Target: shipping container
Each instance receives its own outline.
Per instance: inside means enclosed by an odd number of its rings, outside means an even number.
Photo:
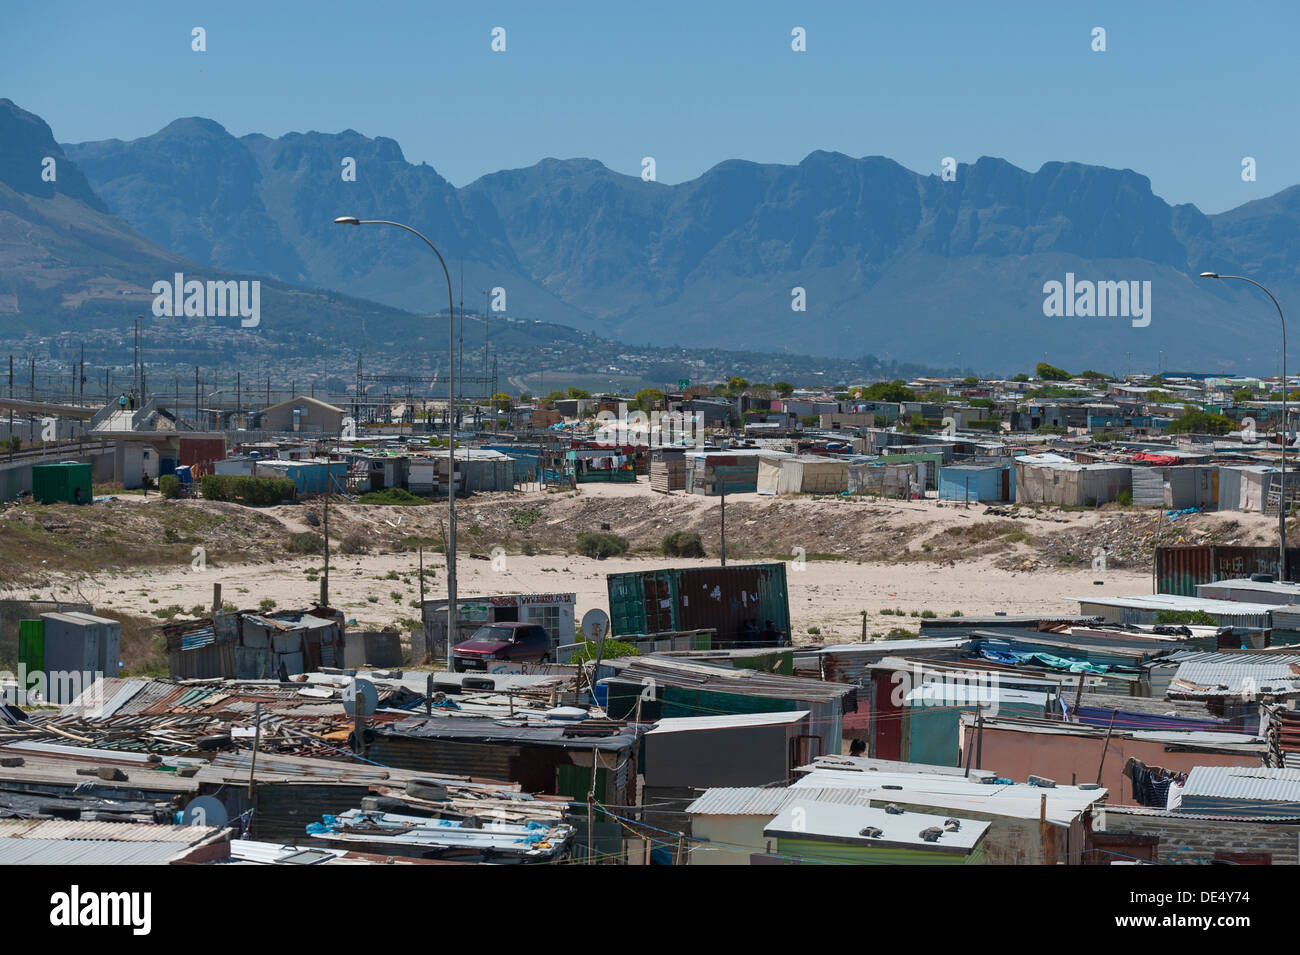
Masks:
[[[32,487],[34,500],[39,504],[61,503],[89,504],[93,498],[92,481],[92,465],[88,463],[72,462],[58,462],[58,463],[34,465],[32,469]]]
[[[670,631],[714,629],[713,648],[723,648],[755,642],[757,635],[745,632],[747,621],[761,631],[769,620],[785,641],[790,638],[790,622],[785,567],[783,563],[661,570],[608,575],[607,581],[611,620],[611,633],[614,637]]]
[[[1187,596],[1197,596],[1196,585],[1223,580],[1247,578],[1255,574],[1279,575],[1279,549],[1275,547],[1259,547],[1204,545],[1156,547],[1156,566],[1157,592]],[[1287,548],[1288,581],[1300,583],[1300,548]]]

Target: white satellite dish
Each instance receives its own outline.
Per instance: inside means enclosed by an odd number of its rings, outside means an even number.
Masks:
[[[604,611],[598,608],[592,608],[582,617],[581,628],[582,632],[588,641],[596,643],[599,650],[603,650],[603,643],[609,631],[609,617]]]

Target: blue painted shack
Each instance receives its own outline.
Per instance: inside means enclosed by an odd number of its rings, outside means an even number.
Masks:
[[[940,467],[938,477],[938,497],[942,500],[953,500],[979,502],[1010,502],[1015,500],[1015,471],[1013,463],[1009,458],[997,461],[961,463]]]

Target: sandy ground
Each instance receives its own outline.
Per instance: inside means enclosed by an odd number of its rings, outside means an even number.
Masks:
[[[1127,571],[1094,572],[1090,569],[1016,573],[993,567],[991,560],[948,567],[809,560],[800,571],[794,561],[786,564],[796,642],[843,641],[861,637],[863,609],[868,611],[867,634],[884,633],[897,626],[915,631],[920,621],[909,614],[929,610],[944,618],[959,609],[963,615],[1075,613],[1079,606],[1062,597],[1083,594],[1150,594],[1150,574]],[[187,610],[197,604],[210,604],[213,583],[222,583],[223,599],[251,609],[264,599],[274,600],[279,608],[306,607],[319,596],[319,583],[307,580],[306,569],[321,566],[321,559],[285,558],[270,566],[263,564],[195,570],[189,567],[168,572],[101,576],[80,588],[95,604],[135,613],[178,604]],[[678,566],[718,566],[715,560],[621,559],[510,555],[493,561],[458,558],[458,594],[463,597],[503,593],[576,593],[578,616],[594,606],[608,611],[606,574]],[[419,617],[409,602],[419,598],[415,553],[331,558],[330,599],[363,629]],[[446,596],[445,569],[440,555],[427,555],[437,578],[426,583],[427,598]],[[905,617],[879,614],[882,609],[905,611]],[[821,629],[820,637],[808,634],[810,626]]]
[[[1076,613],[1079,605],[1063,598],[1088,594],[1151,594],[1149,555],[1093,571],[1089,556],[1099,540],[1109,552],[1152,532],[1154,513],[1107,510],[1019,509],[1013,517],[931,499],[915,502],[746,494],[727,498],[727,535],[732,564],[786,559],[793,630],[799,643],[859,639],[864,609],[868,637],[900,627],[915,633],[923,610],[939,616]],[[503,593],[576,592],[579,615],[594,606],[607,610],[606,574],[678,566],[718,566],[720,499],[693,495],[653,493],[644,480],[634,485],[582,485],[580,493],[536,491],[477,495],[458,503],[459,547],[458,590],[461,597]],[[57,573],[31,589],[139,615],[176,607],[184,615],[211,604],[214,582],[223,584],[223,599],[245,609],[272,600],[277,608],[303,608],[317,600],[320,583],[307,572],[321,567],[324,558],[289,555],[282,543],[289,533],[316,529],[306,519],[321,506],[313,503],[249,510],[267,518],[240,555],[257,554],[262,561],[194,568],[187,555],[169,567],[116,572],[108,568],[76,580]],[[331,556],[330,600],[361,628],[408,628],[418,613],[417,554],[398,545],[405,538],[440,539],[446,506],[359,506],[336,498],[329,511],[334,540],[360,534],[372,552]],[[1272,533],[1271,518],[1221,511],[1161,530],[1160,543],[1201,542],[1208,532],[1224,543],[1263,543]],[[633,543],[633,554],[601,561],[556,553],[572,548],[576,533],[605,525]],[[701,533],[708,559],[663,558],[655,553],[665,534],[686,528]],[[445,597],[444,557],[426,551],[426,597]],[[204,502],[137,501],[148,507],[206,507]],[[1071,551],[1069,562],[1052,558],[1051,549]]]

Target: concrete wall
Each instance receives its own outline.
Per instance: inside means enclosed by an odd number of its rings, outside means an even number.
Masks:
[[[754,815],[734,816],[712,815],[691,815],[691,835],[696,840],[703,839],[718,844],[713,846],[696,843],[691,846],[688,865],[750,865],[750,853],[765,853],[768,842],[763,835],[763,830],[772,817]]]

